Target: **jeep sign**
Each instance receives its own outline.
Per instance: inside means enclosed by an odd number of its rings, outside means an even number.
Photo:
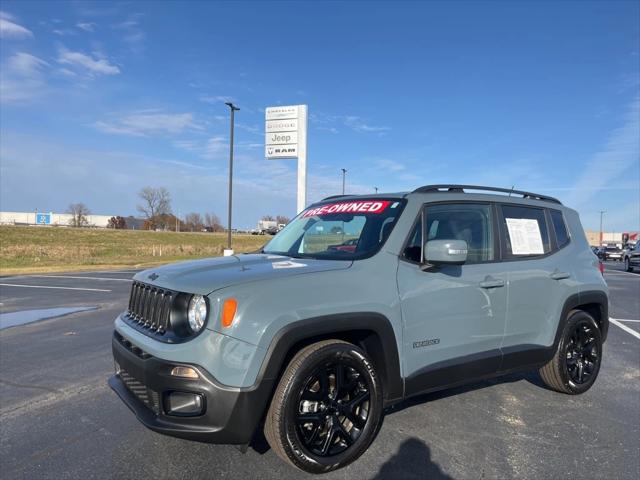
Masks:
[[[265,108],[265,159],[277,159],[298,158],[298,179],[297,212],[301,212],[306,206],[306,183],[307,119],[307,105],[293,105],[291,106],[277,106]]]

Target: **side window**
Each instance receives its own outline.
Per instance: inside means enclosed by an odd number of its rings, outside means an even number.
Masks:
[[[502,227],[506,243],[506,258],[515,258],[542,255],[550,252],[550,245],[549,234],[546,223],[544,210],[540,208],[528,207],[513,205],[502,205],[503,223]]]
[[[562,248],[564,246],[569,243],[569,236],[567,231],[565,222],[561,211],[552,209],[550,212],[551,217],[556,237],[558,248]]]
[[[468,248],[468,263],[475,263],[495,260],[492,215],[491,205],[485,204],[462,203],[454,204],[428,205],[425,210],[427,240],[463,240],[467,242]],[[422,244],[422,222],[418,221],[408,240],[404,254],[406,258],[412,261],[420,262]]]

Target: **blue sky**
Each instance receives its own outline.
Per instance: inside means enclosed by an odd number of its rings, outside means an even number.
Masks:
[[[531,190],[556,196],[579,211],[586,228],[598,229],[599,210],[606,210],[606,230],[640,230],[640,2],[324,2],[48,2],[4,1],[1,8],[0,209],[6,210],[64,211],[71,202],[85,202],[94,214],[134,214],[139,190],[146,185],[168,187],[177,213],[213,211],[225,220],[227,204],[228,112],[224,102],[231,98],[242,109],[237,115],[234,197],[235,227],[253,227],[262,214],[295,214],[296,161],[264,159],[264,108],[273,104],[309,104],[309,202],[341,191],[341,168],[346,168],[348,193],[408,190],[429,183],[472,183]]]

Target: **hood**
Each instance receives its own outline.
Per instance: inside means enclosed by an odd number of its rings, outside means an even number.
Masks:
[[[249,282],[279,278],[316,272],[345,269],[352,265],[352,261],[338,260],[297,259],[285,256],[262,254],[243,254],[226,257],[220,257],[177,263],[146,270],[135,275],[134,280],[164,288],[176,291],[205,295],[222,288],[230,286]]]

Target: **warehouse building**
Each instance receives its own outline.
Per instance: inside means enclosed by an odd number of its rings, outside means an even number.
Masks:
[[[0,212],[0,225],[34,225],[57,226],[69,226],[72,222],[73,215],[67,213],[39,212]],[[88,227],[106,228],[110,218],[114,215],[90,215],[86,215]]]
[[[588,241],[591,246],[600,246],[601,243],[606,245],[613,244],[617,245],[621,247],[626,243],[630,243],[634,244],[639,240],[640,232],[602,232],[602,243],[600,240],[600,232],[586,230],[586,234]]]

